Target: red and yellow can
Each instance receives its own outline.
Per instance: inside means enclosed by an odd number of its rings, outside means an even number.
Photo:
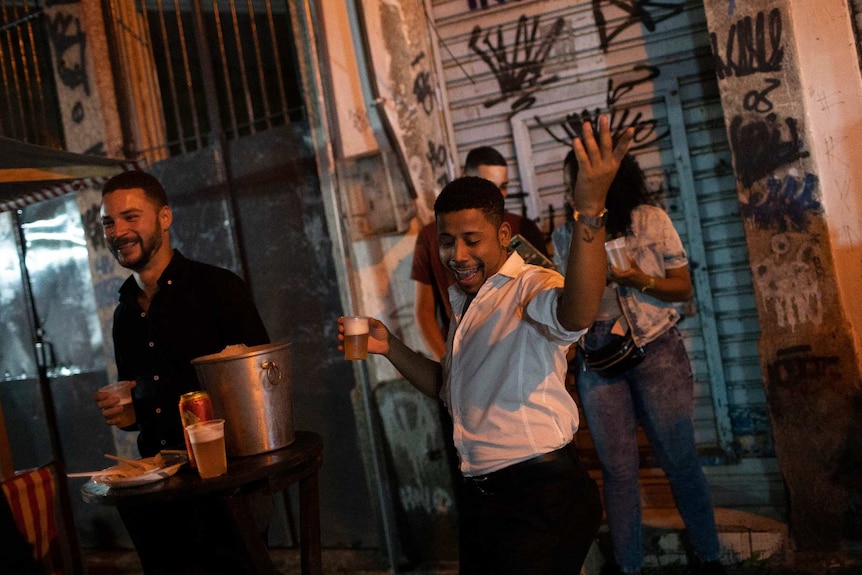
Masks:
[[[214,419],[212,404],[210,397],[206,391],[193,391],[181,395],[179,402],[179,410],[184,431],[184,437],[190,465],[193,468],[197,468],[192,449],[188,433],[185,429],[188,425],[202,421]]]

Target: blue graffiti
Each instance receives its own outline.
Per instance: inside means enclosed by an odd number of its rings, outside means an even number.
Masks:
[[[808,214],[822,212],[822,205],[814,196],[817,180],[815,174],[805,173],[800,191],[800,183],[795,177],[787,176],[782,180],[772,177],[767,180],[764,192],[752,189],[747,199],[740,202],[740,210],[743,217],[752,221],[759,229],[776,229],[782,233],[790,231],[799,232],[806,231],[808,226]]]

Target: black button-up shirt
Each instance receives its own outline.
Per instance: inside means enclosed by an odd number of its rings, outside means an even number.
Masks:
[[[137,301],[140,290],[132,276],[120,287],[120,302],[114,313],[113,334],[118,375],[121,380],[135,380],[137,384],[133,391],[133,401],[139,431],[138,446],[141,456],[153,456],[162,449],[184,449],[185,445],[178,405],[180,394],[201,389],[192,359],[222,351],[226,346],[241,343],[251,346],[269,343],[269,338],[246,283],[232,271],[187,259],[177,250],[158,282],[159,288],[152,300],[148,312],[144,312]]]

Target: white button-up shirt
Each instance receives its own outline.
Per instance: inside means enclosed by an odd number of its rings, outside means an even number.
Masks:
[[[513,253],[499,270],[482,285],[467,311],[463,313],[466,295],[455,285],[448,288],[454,314],[447,340],[447,351],[442,361],[444,374],[441,396],[448,408],[454,422],[454,443],[459,453],[461,472],[468,476],[482,475],[559,448],[571,441],[578,427],[577,406],[565,387],[566,351],[584,332],[572,332],[562,328],[557,319],[557,306],[564,279],[558,272],[525,263],[517,253]]]

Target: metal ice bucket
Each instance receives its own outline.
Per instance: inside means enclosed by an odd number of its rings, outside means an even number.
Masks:
[[[211,397],[215,417],[225,419],[225,441],[227,455],[231,457],[253,455],[285,447],[294,441],[290,343],[274,343],[250,347],[239,345],[229,346],[219,353],[196,358],[192,360],[202,387]]]

